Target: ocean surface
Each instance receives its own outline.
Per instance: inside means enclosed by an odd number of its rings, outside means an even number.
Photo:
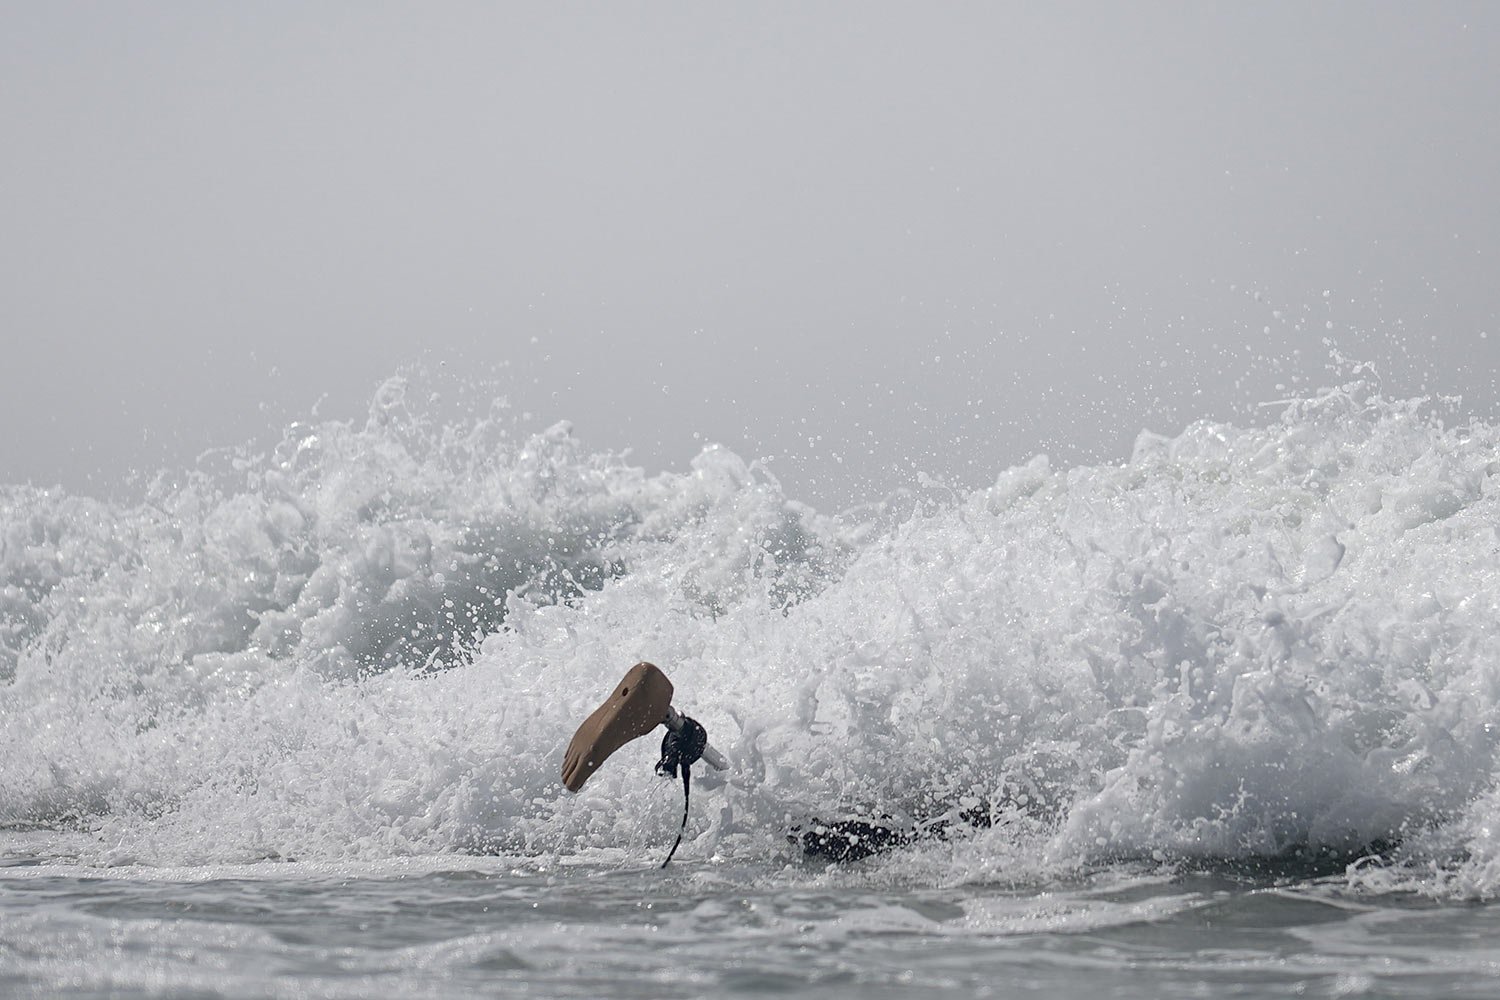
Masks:
[[[974,490],[933,483],[834,513],[792,501],[765,467],[711,447],[684,469],[653,475],[575,439],[565,424],[527,435],[497,417],[440,425],[393,378],[373,398],[367,421],[290,425],[273,448],[215,454],[192,470],[158,476],[140,501],[114,503],[27,486],[0,487],[0,994],[52,996],[911,996],[1500,996],[1500,579],[1500,427],[1468,418],[1452,400],[1390,400],[1358,382],[1283,403],[1264,426],[1198,422],[1169,437],[1141,433],[1128,463],[1057,468],[1041,455]],[[696,768],[686,837],[671,867],[659,869],[682,816],[681,786],[653,775],[654,737],[625,747],[574,796],[557,777],[570,734],[636,660],[657,662],[676,684],[675,706],[703,723],[730,770]],[[802,833],[845,818],[938,834],[861,861],[804,857]]]

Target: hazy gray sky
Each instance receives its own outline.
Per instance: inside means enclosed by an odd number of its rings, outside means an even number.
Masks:
[[[467,374],[510,362],[500,381],[540,422],[569,418],[586,441],[675,467],[709,439],[772,462],[793,493],[834,503],[897,483],[914,468],[974,484],[1039,449],[1059,457],[1123,458],[1139,428],[1173,432],[1197,416],[1244,418],[1253,402],[1327,381],[1325,336],[1378,365],[1391,392],[1465,392],[1476,412],[1493,413],[1499,352],[1500,4],[668,4],[4,3],[0,39],[0,336],[0,480],[105,490],[130,468],[188,461],[202,449],[270,434],[325,395],[324,416],[357,416],[378,380],[415,361]]]

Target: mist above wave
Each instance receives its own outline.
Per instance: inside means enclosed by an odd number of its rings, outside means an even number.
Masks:
[[[1197,423],[1171,439],[1143,433],[1129,463],[1057,470],[1041,456],[976,491],[929,490],[830,518],[785,498],[773,477],[719,448],[703,452],[686,472],[648,476],[619,456],[589,452],[563,426],[516,440],[495,419],[429,427],[395,379],[377,393],[365,424],[294,425],[269,455],[241,460],[230,475],[159,480],[145,503],[126,507],[21,487],[0,495],[0,823],[87,830],[87,860],[165,862],[510,850],[553,853],[656,841],[676,820],[640,746],[628,748],[574,798],[559,794],[556,765],[570,731],[630,662],[655,660],[736,766],[726,780],[702,784],[686,849],[729,856],[782,851],[789,823],[854,808],[908,820],[959,808],[988,810],[994,826],[939,849],[950,877],[1012,876],[1120,857],[1233,858],[1399,844],[1355,874],[1363,883],[1489,895],[1500,885],[1500,850],[1493,841],[1497,685],[1496,472],[1500,470],[1500,428],[1447,421],[1429,404],[1383,400],[1358,383],[1293,403],[1267,428]]]

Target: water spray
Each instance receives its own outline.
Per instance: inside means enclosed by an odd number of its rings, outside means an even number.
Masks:
[[[728,769],[728,761],[708,743],[707,732],[701,724],[677,711],[672,705],[673,684],[657,666],[643,661],[630,669],[610,696],[579,726],[566,750],[561,774],[564,786],[571,792],[578,792],[590,776],[620,747],[653,731],[659,724],[668,730],[662,739],[661,758],[654,769],[659,775],[675,778],[680,769],[684,790],[684,813],[678,835],[662,866],[669,864],[684,835],[690,799],[690,766],[700,758],[719,771]]]

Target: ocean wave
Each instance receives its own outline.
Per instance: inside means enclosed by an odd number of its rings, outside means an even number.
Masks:
[[[494,418],[431,427],[394,379],[379,390],[364,424],[293,425],[269,453],[155,482],[145,502],[125,506],[19,486],[0,491],[0,824],[87,831],[86,862],[169,864],[493,851],[565,855],[603,846],[662,843],[678,819],[667,788],[650,774],[651,740],[625,749],[577,796],[562,795],[556,775],[566,737],[629,664],[647,658],[676,682],[678,706],[701,720],[734,769],[698,782],[686,850],[729,856],[787,852],[786,831],[806,818],[855,811],[913,824],[955,811],[985,813],[987,827],[941,847],[951,871],[983,878],[1141,858],[1167,861],[1281,857],[1311,850],[1359,858],[1347,877],[1362,887],[1487,896],[1500,891],[1496,785],[1500,430],[1441,402],[1386,400],[1359,382],[1287,403],[1280,419],[1260,428],[1200,421],[1173,437],[1142,434],[1128,463],[1057,469],[1040,456],[971,491],[925,489],[829,517],[787,498],[767,470],[713,447],[682,471],[649,476],[620,456],[586,450],[563,425],[519,437]]]

